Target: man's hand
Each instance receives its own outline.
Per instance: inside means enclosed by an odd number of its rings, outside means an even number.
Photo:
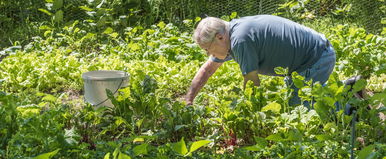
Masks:
[[[213,75],[218,68],[223,64],[221,63],[215,62],[210,59],[208,59],[206,63],[203,65],[201,67],[197,73],[196,74],[192,81],[192,83],[189,90],[185,97],[185,100],[187,105],[191,105],[192,104],[194,99],[198,93],[199,91],[205,84],[209,78],[209,77]]]
[[[253,81],[253,82],[255,86],[260,86],[260,80],[257,72],[256,70],[254,71],[247,73],[249,74],[244,75],[244,90],[246,87],[246,85],[249,80]]]
[[[188,98],[186,95],[185,98],[186,105],[192,105],[193,104],[193,100]]]

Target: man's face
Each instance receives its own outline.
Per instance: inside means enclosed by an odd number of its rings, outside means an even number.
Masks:
[[[216,34],[215,38],[211,42],[204,44],[200,44],[200,47],[206,51],[208,55],[214,56],[215,57],[219,59],[225,59],[228,53],[228,46],[226,38],[222,35],[220,34]]]

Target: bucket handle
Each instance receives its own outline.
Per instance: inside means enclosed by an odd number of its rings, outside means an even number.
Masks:
[[[113,95],[118,92],[118,91],[121,87],[124,80],[125,79],[122,79],[118,87],[114,92]],[[106,99],[99,103],[93,106],[98,106],[108,100],[110,98],[107,97]]]

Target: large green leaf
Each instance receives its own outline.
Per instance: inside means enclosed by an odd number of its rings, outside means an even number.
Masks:
[[[60,150],[61,149],[57,149],[54,151],[42,154],[39,155],[33,158],[34,159],[49,159],[57,154]]]
[[[367,84],[366,80],[362,79],[361,79],[357,81],[356,81],[353,87],[353,92],[357,92],[363,89],[364,89]]]
[[[329,117],[328,119],[328,106],[327,106],[320,102],[316,102],[314,105],[315,110],[318,114],[321,120],[328,121]]]
[[[104,159],[110,159],[110,153],[111,152],[107,153],[104,157]]]
[[[264,138],[259,137],[255,137],[255,140],[258,146],[264,148],[268,145],[268,143],[266,139]]]
[[[55,13],[55,17],[54,18],[55,22],[59,23],[63,21],[63,12],[64,11],[60,10]]]
[[[119,159],[131,159],[131,157],[121,152],[120,151],[118,158]]]
[[[178,153],[178,154],[185,155],[189,152],[188,151],[186,147],[186,145],[183,137],[179,142],[172,144],[172,149]]]
[[[148,149],[147,151],[148,144],[146,143],[139,145],[133,148],[133,151],[136,156],[140,155],[144,155],[148,154]]]
[[[195,151],[201,147],[206,145],[210,143],[212,141],[208,140],[199,140],[201,141],[197,141],[195,142],[191,145],[189,153],[191,153]]]
[[[373,155],[371,155],[375,147],[375,145],[370,145],[361,150],[358,154],[358,159],[368,159]]]
[[[60,9],[63,5],[63,0],[55,0],[53,4],[53,9],[55,10]]]

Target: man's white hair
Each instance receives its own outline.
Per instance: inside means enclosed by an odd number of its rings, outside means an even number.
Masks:
[[[193,37],[194,41],[198,44],[205,44],[213,41],[217,33],[223,34],[228,32],[228,23],[230,23],[219,18],[213,17],[207,17],[203,19],[199,22],[199,23],[194,31]]]

